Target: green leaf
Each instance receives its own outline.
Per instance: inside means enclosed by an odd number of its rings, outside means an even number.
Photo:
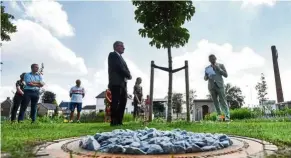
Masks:
[[[11,23],[10,20],[10,19],[14,19],[14,16],[10,14],[6,13],[5,12],[5,8],[6,7],[2,6],[2,1],[1,3],[1,40],[4,41],[9,41],[11,40],[9,34],[14,33],[18,30],[17,29],[16,26]]]
[[[189,31],[185,28],[181,26],[187,21],[190,21],[195,12],[195,8],[193,5],[192,1],[133,1],[132,4],[136,6],[135,15],[135,20],[139,23],[143,23],[143,28],[139,30],[139,34],[144,38],[150,38],[151,40],[149,44],[159,49],[162,48],[174,47],[178,48],[185,45],[188,41],[190,37]]]

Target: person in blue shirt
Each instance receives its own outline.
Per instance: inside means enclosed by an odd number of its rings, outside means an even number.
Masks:
[[[24,75],[24,80],[25,84],[24,89],[24,96],[23,94],[24,99],[24,103],[21,105],[19,114],[18,118],[18,122],[22,122],[24,120],[24,116],[27,108],[29,104],[30,101],[31,105],[31,110],[30,117],[33,124],[36,120],[37,108],[37,104],[39,100],[40,92],[40,88],[44,86],[44,83],[41,76],[38,72],[39,71],[39,67],[38,64],[32,64],[31,67],[31,72]]]

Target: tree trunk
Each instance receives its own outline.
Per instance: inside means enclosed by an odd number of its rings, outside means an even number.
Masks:
[[[171,47],[166,48],[168,49],[168,57],[169,73],[169,78],[168,93],[168,113],[167,122],[171,122],[172,120],[172,80],[173,76],[172,71],[172,62]]]

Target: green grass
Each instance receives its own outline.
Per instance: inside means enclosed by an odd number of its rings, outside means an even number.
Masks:
[[[1,136],[2,148],[2,152],[9,152],[15,157],[20,157],[23,153],[27,157],[31,156],[32,147],[43,142],[50,141],[57,139],[71,137],[89,135],[93,135],[97,132],[111,131],[115,128],[109,127],[109,123],[83,123],[79,124],[57,123],[45,123],[31,124],[26,122],[22,124],[13,124],[5,123],[1,124],[2,131]],[[231,135],[235,135],[246,136],[266,140],[278,145],[284,145],[291,146],[291,137],[290,133],[291,129],[291,122],[247,122],[243,121],[235,122],[231,122],[230,124],[209,122],[197,123],[190,123],[178,121],[170,124],[166,123],[159,123],[155,122],[148,124],[148,128],[156,128],[162,130],[169,130],[177,128],[184,129],[190,131],[196,132],[223,133]],[[144,128],[141,123],[133,122],[128,122],[122,127],[117,128],[130,129],[139,129]]]

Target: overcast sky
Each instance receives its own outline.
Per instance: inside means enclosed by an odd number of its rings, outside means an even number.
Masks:
[[[8,12],[16,16],[14,22],[19,31],[11,36],[11,41],[3,44],[1,56],[3,62],[1,76],[0,101],[13,96],[11,91],[15,89],[15,83],[21,73],[30,71],[30,64],[35,63],[44,63],[44,80],[46,84],[45,89],[56,93],[58,102],[69,100],[69,90],[75,83],[75,79],[80,79],[87,92],[84,104],[96,104],[95,96],[106,89],[108,83],[107,62],[108,53],[112,51],[112,44],[117,40],[123,41],[126,47],[124,56],[134,79],[129,81],[128,92],[132,93],[133,85],[136,77],[143,77],[144,94],[149,94],[150,61],[154,60],[157,65],[167,66],[167,52],[163,49],[159,50],[149,45],[149,39],[141,38],[137,30],[143,25],[135,23],[134,16],[134,7],[130,1],[92,2],[59,2],[55,1],[27,2],[19,2],[13,1],[4,3]],[[185,60],[189,60],[190,88],[196,90],[199,99],[203,99],[208,94],[207,83],[203,80],[204,70],[208,64],[208,55],[214,53],[217,57],[219,62],[224,64],[230,75],[224,81],[240,87],[246,97],[246,104],[258,104],[255,86],[259,80],[261,72],[265,74],[268,85],[268,98],[276,99],[275,85],[271,54],[271,46],[276,44],[279,55],[279,64],[285,100],[291,100],[290,66],[291,52],[291,18],[285,15],[291,15],[291,2],[287,2],[271,0],[260,0],[254,1],[246,0],[244,1],[216,1],[208,2],[194,1],[196,12],[191,21],[185,24],[191,35],[189,42],[185,47],[173,50],[173,61],[174,69],[183,66]],[[168,83],[168,76],[166,72],[155,70],[155,83],[154,98],[162,98],[167,95]],[[173,85],[173,92],[185,92],[185,86],[184,71],[174,74]]]

